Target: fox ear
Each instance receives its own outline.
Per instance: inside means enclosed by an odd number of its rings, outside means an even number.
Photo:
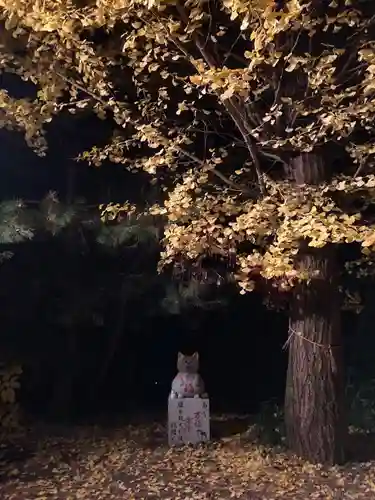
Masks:
[[[197,360],[199,359],[199,353],[197,352],[195,352],[192,357]]]
[[[182,358],[183,357],[185,356],[180,352],[178,352],[178,359]]]

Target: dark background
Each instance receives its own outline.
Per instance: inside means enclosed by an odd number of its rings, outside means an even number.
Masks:
[[[107,253],[92,241],[80,241],[76,236],[51,238],[44,235],[14,248],[15,256],[0,266],[1,325],[0,344],[3,361],[20,361],[24,367],[20,397],[22,407],[30,414],[56,419],[108,414],[165,411],[178,350],[188,353],[198,351],[201,358],[201,373],[207,386],[213,411],[240,412],[256,412],[262,403],[271,399],[281,403],[283,397],[287,359],[283,346],[287,338],[287,314],[268,310],[257,293],[242,296],[229,287],[215,292],[222,302],[211,309],[186,308],[179,314],[169,314],[161,306],[165,291],[165,278],[159,278],[156,273],[157,251],[146,249],[129,250]],[[105,165],[98,169],[73,161],[77,154],[106,139],[109,132],[106,123],[88,115],[79,118],[63,117],[56,119],[48,132],[49,152],[45,158],[38,158],[25,144],[21,133],[0,130],[0,200],[19,198],[30,201],[39,201],[51,190],[56,191],[62,200],[83,199],[89,204],[134,200],[144,195],[143,178],[127,172],[119,165]],[[364,360],[372,343],[373,303],[370,286],[366,293],[367,305],[362,316],[344,313],[344,330],[350,373],[353,367],[372,366],[372,360]],[[19,96],[32,93],[33,89],[8,77],[0,76],[0,86]],[[130,276],[137,272],[144,275],[142,293],[135,293]],[[98,377],[114,337],[116,341],[112,358],[100,381]],[[125,300],[121,299],[124,282],[127,287]]]

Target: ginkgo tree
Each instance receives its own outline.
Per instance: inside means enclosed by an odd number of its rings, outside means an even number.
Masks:
[[[35,83],[39,92],[34,100],[13,98],[5,90],[0,91],[1,125],[24,132],[27,143],[40,155],[46,154],[46,125],[60,113],[78,114],[90,110],[113,123],[113,137],[107,145],[83,152],[79,159],[98,166],[108,159],[134,172],[148,172],[150,181],[159,186],[163,193],[159,203],[146,210],[164,221],[164,237],[159,269],[171,267],[199,269],[203,280],[208,276],[206,267],[215,257],[223,260],[242,294],[267,285],[287,297],[290,319],[288,344],[289,358],[285,404],[285,417],[289,445],[295,452],[313,461],[334,462],[343,461],[346,429],[343,404],[344,383],[340,319],[339,250],[346,244],[358,249],[357,261],[349,263],[351,270],[371,266],[375,243],[372,206],[375,189],[374,161],[375,73],[375,19],[371,0],[295,0],[274,2],[270,0],[0,0],[0,14],[4,29],[0,33],[0,68]],[[103,219],[114,219],[120,214],[141,208],[127,204],[103,207]]]

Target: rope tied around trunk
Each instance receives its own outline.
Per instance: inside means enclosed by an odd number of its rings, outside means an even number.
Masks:
[[[336,363],[333,354],[333,349],[343,348],[341,344],[323,344],[312,340],[306,337],[300,332],[296,331],[292,329],[289,329],[289,334],[288,338],[283,346],[283,351],[289,347],[292,337],[296,336],[302,340],[307,342],[321,349],[326,350],[329,354],[331,359],[332,369],[333,372],[336,372]]]

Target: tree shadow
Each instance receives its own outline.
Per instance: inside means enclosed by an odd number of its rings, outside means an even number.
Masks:
[[[375,460],[375,433],[354,432],[354,433],[349,434],[348,438],[347,447],[347,462],[367,462]]]
[[[270,416],[265,414],[255,415],[232,415],[217,417],[214,416],[211,420],[211,436],[213,440],[224,440],[237,439],[243,443],[249,443],[268,447],[279,446],[283,444],[283,434],[282,425],[277,417]]]
[[[211,419],[211,435],[212,439],[216,440],[218,439],[227,438],[238,435],[242,435],[247,432],[249,428],[252,424],[252,417],[249,415],[224,415],[219,417],[213,416]]]
[[[11,478],[16,476],[25,469],[29,460],[35,457],[37,452],[35,447],[31,445],[27,445],[22,442],[4,441],[0,447],[0,484],[9,481]]]
[[[47,479],[54,476],[57,469],[60,471],[66,471],[74,475],[76,472],[75,464],[79,458],[80,451],[74,443],[74,431],[67,427],[62,428],[63,432],[59,433],[47,429],[31,429],[21,436],[2,440],[0,447],[0,484],[10,483],[14,481],[25,483],[32,483],[37,480],[43,479]]]

